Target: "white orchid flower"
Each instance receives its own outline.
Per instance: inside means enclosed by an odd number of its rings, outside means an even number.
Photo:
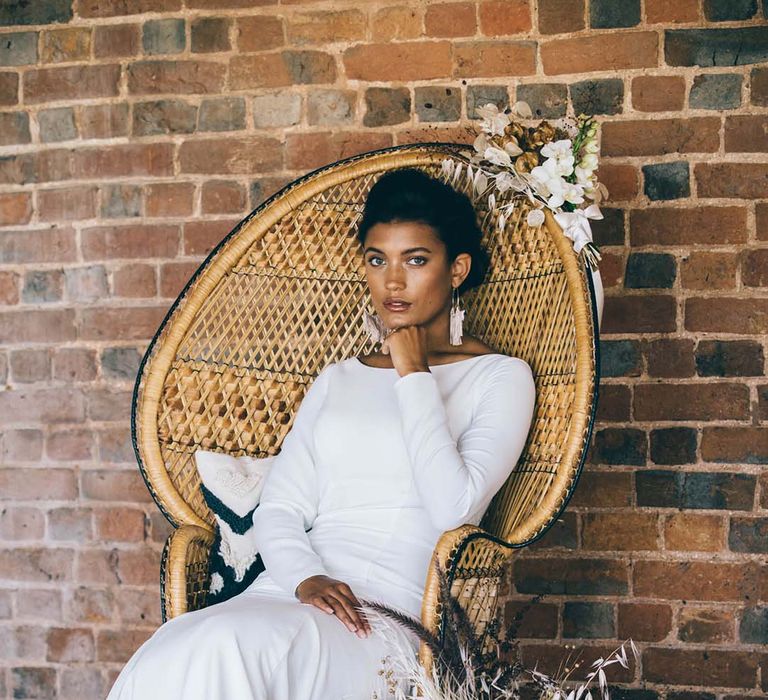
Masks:
[[[570,183],[566,183],[563,194],[565,200],[573,204],[580,204],[584,202],[584,188],[578,184]]]
[[[571,154],[572,157],[572,142],[568,139],[564,139],[553,142],[550,142],[544,145],[541,150],[541,154],[546,158],[553,157],[561,158]]]
[[[593,170],[597,167],[598,163],[598,159],[596,154],[592,153],[587,153],[583,158],[580,163],[581,167],[586,169]]]

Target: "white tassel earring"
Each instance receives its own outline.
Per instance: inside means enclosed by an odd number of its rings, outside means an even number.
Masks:
[[[449,323],[450,330],[449,333],[449,341],[451,345],[462,345],[463,321],[465,313],[464,309],[460,308],[459,303],[458,287],[453,287],[452,296],[452,304],[450,312]]]
[[[371,314],[367,309],[363,309],[363,315],[364,327],[371,340],[375,343],[382,343],[386,336],[386,329],[379,315],[376,313]]]

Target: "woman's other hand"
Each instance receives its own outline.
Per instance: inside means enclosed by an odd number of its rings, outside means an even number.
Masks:
[[[338,619],[361,638],[367,637],[371,631],[370,625],[358,608],[360,603],[348,585],[343,582],[324,575],[315,575],[304,580],[297,586],[295,594],[302,603],[311,604],[330,614],[336,615]]]
[[[413,372],[428,371],[427,336],[426,327],[419,325],[410,325],[396,328],[386,337],[382,344],[381,351],[385,354],[390,354],[393,365],[401,377]]]

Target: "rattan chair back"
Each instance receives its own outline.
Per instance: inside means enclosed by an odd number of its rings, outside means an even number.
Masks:
[[[174,304],[146,353],[137,381],[133,409],[134,446],[142,472],[159,507],[175,525],[190,524],[211,529],[213,519],[201,496],[193,455],[198,448],[264,457],[277,453],[309,384],[325,365],[375,349],[363,328],[363,309],[370,306],[361,253],[355,235],[368,190],[385,171],[414,166],[444,180],[440,162],[447,157],[463,160],[457,144],[418,144],[371,152],[322,168],[288,185],[243,220],[206,259]],[[465,333],[475,335],[499,352],[523,358],[533,367],[538,393],[536,412],[528,443],[515,471],[489,507],[481,526],[512,545],[523,545],[543,533],[564,506],[574,486],[588,443],[596,397],[596,347],[589,277],[551,216],[544,227],[526,226],[527,200],[522,200],[501,234],[480,201],[477,205],[491,262],[484,284],[464,294]],[[459,179],[456,188],[469,193],[466,178]]]

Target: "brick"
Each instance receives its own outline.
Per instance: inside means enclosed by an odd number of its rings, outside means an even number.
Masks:
[[[673,288],[676,277],[676,262],[673,255],[662,253],[630,253],[627,262],[625,277],[625,287],[630,288]]]
[[[28,114],[24,112],[5,112],[0,114],[0,146],[12,145],[30,143],[31,139]]]
[[[611,202],[632,200],[638,195],[638,172],[635,166],[605,163],[601,164],[596,174],[598,178],[608,189]],[[592,223],[593,233],[598,232],[602,233],[601,228],[607,225],[618,235],[609,237],[609,242],[605,242],[601,245],[624,245],[624,211],[619,209],[601,209],[605,218],[609,214],[613,217],[608,222],[597,220]]]
[[[279,91],[254,97],[253,102],[253,119],[255,128],[268,127],[283,127],[298,124],[301,118],[301,95],[291,91]]]
[[[136,136],[144,136],[181,133],[186,134],[194,132],[196,128],[198,110],[196,106],[180,100],[159,100],[148,102],[141,102],[134,105],[132,128],[132,133]]]
[[[667,684],[706,687],[754,687],[759,662],[756,656],[751,652],[703,649],[691,650],[672,648],[647,648],[643,653],[644,678],[651,683],[659,682]]]
[[[584,0],[538,0],[538,21],[539,31],[543,34],[552,34],[576,32],[584,28]]]
[[[199,256],[208,254],[239,221],[232,219],[190,222],[185,223],[183,229],[183,250],[185,255],[192,255]]]
[[[119,89],[120,65],[93,65],[35,69],[24,73],[23,80],[25,101],[32,104],[57,100],[76,100],[80,99],[117,96]]]
[[[669,605],[649,603],[619,603],[618,608],[618,637],[622,639],[632,639],[636,641],[657,642],[666,638],[671,631],[672,611]]]
[[[764,360],[763,348],[761,344],[753,341],[735,341],[701,340],[697,346],[696,357],[697,371],[702,376],[763,376]]]
[[[351,42],[364,40],[366,36],[366,16],[364,12],[357,8],[335,11],[299,12],[291,14],[286,27],[288,43],[295,46],[310,45],[324,45],[337,42]]]
[[[236,21],[237,49],[242,53],[262,51],[279,48],[285,45],[285,31],[283,18],[269,15],[259,15],[252,17],[239,17]]]
[[[768,420],[768,385],[760,385],[756,388],[758,389],[758,418],[761,420]],[[768,492],[765,488],[763,491],[764,495],[768,496]],[[768,487],[768,481],[765,486]],[[768,499],[766,499],[767,503]]]
[[[507,600],[504,605],[504,619],[507,625],[512,625],[517,615],[523,615],[518,624],[517,638],[553,638],[557,632],[558,606],[540,602],[526,610],[523,602]]]
[[[619,28],[632,27],[639,24],[641,15],[640,8],[640,0],[590,0],[590,25],[592,29]]]
[[[100,217],[105,218],[128,218],[141,216],[143,195],[141,186],[131,185],[107,185],[101,189],[101,196]]]
[[[602,114],[609,115],[621,113],[623,109],[624,95],[624,81],[619,78],[602,79],[578,81],[570,84],[571,101],[576,114],[582,113],[592,115]]]
[[[762,106],[768,106],[768,67],[755,67],[750,73],[750,100],[753,105]]]
[[[246,205],[246,191],[239,183],[232,181],[208,181],[203,184],[201,196],[202,214],[221,214],[242,212]]]
[[[149,60],[130,64],[128,68],[128,89],[130,94],[204,94],[221,92],[224,80],[225,66],[215,62],[181,60]]]
[[[747,239],[747,227],[746,210],[740,207],[716,207],[698,206],[691,209],[654,208],[630,211],[630,241],[632,246],[653,245],[713,245],[731,243],[745,243]]]
[[[0,193],[0,225],[14,225],[28,223],[31,217],[32,211],[31,194],[26,192],[20,192],[18,193]]]
[[[742,164],[728,163],[701,163],[695,165],[694,170],[699,197],[718,197],[751,199],[763,197],[768,179],[768,164],[758,163],[746,163]]]
[[[151,298],[157,296],[156,270],[154,266],[137,263],[123,266],[113,272],[113,294],[118,297],[139,298]]]
[[[741,106],[742,75],[736,74],[722,73],[720,74],[702,74],[694,77],[689,96],[689,106],[693,109],[705,109],[716,110],[733,109]]]
[[[528,0],[514,0],[510,2],[503,0],[491,0],[482,2],[479,6],[480,30],[486,37],[521,34],[529,32],[532,28],[531,7]]]
[[[63,298],[63,272],[60,270],[47,270],[45,271],[30,271],[25,275],[21,295],[22,301],[28,303],[47,303],[59,301]]]
[[[135,456],[132,445],[128,428],[110,428],[99,431],[98,438],[98,458],[101,464],[131,464],[135,462]],[[127,416],[128,411],[124,412]]]
[[[400,39],[411,39],[418,38],[421,34],[423,9],[412,6],[398,6],[396,7],[384,7],[376,10],[370,23],[371,27],[371,38],[375,41],[384,41]]]
[[[683,427],[653,429],[650,436],[651,452],[651,459],[655,464],[662,465],[691,464],[696,462],[697,434],[696,429]]]
[[[72,0],[52,0],[42,3],[29,3],[18,0],[11,0],[0,5],[0,26],[27,25],[38,25],[69,22],[73,16]]]
[[[641,421],[678,420],[715,420],[742,419],[749,414],[749,399],[746,385],[719,382],[702,384],[639,384],[634,387],[634,418]]]
[[[193,21],[191,25],[191,50],[195,53],[209,53],[229,51],[231,47],[229,36],[231,21],[227,18],[205,17]]]
[[[249,136],[249,137],[196,140],[183,142],[179,149],[179,162],[182,173],[237,174],[248,174],[268,171],[282,166],[282,145],[276,138]],[[212,151],[218,155],[214,160],[210,156]]]
[[[680,278],[683,287],[689,289],[733,289],[736,285],[737,255],[719,252],[715,253],[697,251],[691,253],[682,259],[680,263]]]
[[[627,340],[602,340],[600,344],[600,377],[639,376],[642,371],[642,362],[640,348],[637,341]]]
[[[77,124],[82,138],[100,139],[127,135],[129,122],[128,117],[128,104],[108,104],[102,105],[84,106],[80,108]]]
[[[235,56],[230,63],[230,88],[236,90],[291,86],[297,84],[333,84],[337,77],[336,62],[331,54],[319,51],[303,50],[305,51],[285,51],[277,53]]]
[[[86,61],[90,58],[91,42],[91,29],[87,27],[70,28],[49,30],[42,32],[42,52],[41,59],[43,63],[52,63],[82,61]]]
[[[36,165],[31,154],[20,154],[7,156],[0,158],[0,184],[26,184],[36,181],[37,177],[35,170]]]
[[[768,644],[768,607],[764,606],[749,607],[744,610],[739,626],[739,638],[741,642],[750,644]]]
[[[121,580],[129,585],[136,585],[153,586],[157,585],[160,569],[161,551],[145,547],[140,549],[122,550],[118,563],[118,568]]]
[[[713,563],[701,561],[649,561],[641,560],[635,562],[633,582],[635,596],[650,596],[663,599],[692,601],[696,600],[721,602],[754,599],[759,595],[760,571],[759,566],[749,563]]]
[[[139,52],[140,38],[140,26],[135,24],[119,24],[117,25],[101,25],[94,27],[94,34],[93,38],[94,54],[95,58],[111,58],[136,56]]]
[[[368,151],[391,146],[393,137],[388,133],[364,132],[313,132],[311,133],[290,133],[286,135],[286,166],[290,169],[304,169],[315,168]]]
[[[614,607],[611,603],[597,602],[566,602],[563,611],[563,638],[593,639],[598,638],[615,638]]]
[[[742,280],[745,285],[749,287],[764,287],[768,286],[768,271],[765,266],[768,262],[768,252],[764,248],[755,250],[743,251],[742,266]]]
[[[162,307],[94,308],[83,309],[82,320],[81,337],[86,340],[146,340],[152,338],[167,310],[164,306]]]
[[[43,512],[35,508],[11,507],[0,510],[0,534],[4,540],[16,541],[41,539],[44,535],[44,528],[45,520]]]
[[[685,301],[684,309],[685,325],[686,330],[695,331],[708,331],[748,335],[765,334],[768,330],[768,300],[762,299],[742,299],[726,297],[715,298],[690,298]]]
[[[466,112],[469,118],[473,119],[477,117],[475,111],[476,107],[481,107],[489,103],[493,103],[501,110],[506,109],[509,105],[509,95],[506,86],[500,85],[490,85],[477,84],[466,86]]]
[[[768,117],[764,115],[733,115],[725,118],[725,148],[727,152],[768,152]]]
[[[245,128],[245,102],[243,98],[236,97],[234,98],[213,98],[203,100],[200,106],[198,127],[200,131],[228,131],[241,130]]]
[[[104,298],[108,293],[108,288],[105,268],[99,264],[94,266],[67,269],[65,273],[67,294],[68,300],[85,302],[96,301]]]
[[[586,513],[582,522],[582,530],[583,548],[587,550],[618,551],[633,551],[658,550],[657,515],[650,513],[628,512],[617,512],[613,513]]]
[[[461,115],[461,96],[459,91],[451,87],[433,86],[415,87],[415,101],[416,111],[421,121],[434,122],[459,120]]]
[[[49,537],[54,540],[59,541],[84,542],[90,541],[93,537],[92,514],[89,509],[64,507],[51,510],[48,514],[48,523]]]
[[[535,117],[545,119],[554,119],[564,117],[567,109],[567,85],[560,83],[549,83],[545,84],[518,85],[517,90],[517,100],[529,103]]]
[[[398,44],[361,44],[344,50],[343,59],[347,77],[353,79],[379,81],[394,80],[399,81],[424,80],[451,76],[451,44],[445,41],[413,42]],[[478,54],[488,54],[489,61],[491,48],[501,48],[505,42],[493,43],[493,47],[489,47],[485,41],[476,43]],[[461,68],[463,64],[462,56],[468,56],[463,44],[457,44],[455,49],[459,68],[459,74],[466,75]],[[513,71],[515,53],[511,46],[506,55],[512,62],[509,69]]]
[[[134,224],[131,225],[95,227],[82,230],[82,245],[83,257],[87,260],[105,260],[129,258],[173,257],[178,253],[179,243],[179,225],[161,224]]]
[[[56,669],[51,667],[35,667],[23,666],[10,669],[11,689],[14,698],[35,698],[41,700],[53,700],[57,695]],[[57,0],[57,4],[61,4],[60,0]]]
[[[574,38],[549,40],[542,44],[541,51],[543,70],[546,75],[582,73],[597,71],[614,71],[655,67],[658,60],[658,35],[654,32],[627,32],[619,34],[610,33]]]
[[[74,499],[77,494],[77,487],[73,472],[66,469],[14,469],[6,467],[0,474],[0,482],[3,487],[1,492],[3,500],[19,501],[56,500]]]
[[[96,537],[104,541],[111,542],[140,542],[144,540],[145,522],[144,512],[139,509],[119,507],[115,508],[111,507],[95,511]]]
[[[315,125],[351,124],[355,118],[357,94],[355,91],[333,90],[318,90],[310,93],[308,97],[308,119],[310,124]]]
[[[62,342],[75,339],[76,333],[74,312],[70,309],[58,309],[54,310],[28,310],[21,312],[12,312],[0,313],[0,343],[7,343]]]
[[[49,457],[57,461],[92,460],[92,453],[93,439],[90,430],[78,430],[68,429],[63,431],[54,432],[49,435],[47,443],[46,452]]]
[[[629,428],[608,428],[600,431],[596,434],[592,459],[597,463],[642,465],[646,464],[647,444],[646,435],[643,431]]]
[[[366,112],[363,119],[363,124],[370,127],[377,126],[391,125],[411,121],[411,97],[408,88],[371,87],[366,90],[365,95]]]
[[[602,138],[601,149],[603,156],[623,156],[662,155],[670,153],[696,153],[717,151],[719,147],[720,119],[715,117],[694,117],[686,119],[659,119],[640,121],[605,122],[602,126]]]
[[[79,667],[65,668],[60,669],[59,675],[60,699],[65,700],[76,700],[87,697],[105,697],[108,691],[101,673],[98,668]]]
[[[679,29],[665,29],[664,51],[666,64],[670,66],[695,66],[708,67],[717,66],[730,67],[768,61],[768,26],[750,26],[737,28]]]
[[[66,620],[81,623],[108,623],[114,618],[114,601],[115,593],[109,589],[98,589],[79,587],[68,592]],[[88,558],[91,552],[85,552],[85,558]]]
[[[142,30],[142,44],[145,54],[149,55],[166,54],[174,54],[182,52],[185,47],[186,36],[185,31],[185,23],[183,19],[168,18],[164,19],[150,20],[144,23]]]
[[[519,558],[513,561],[512,579],[518,593],[534,594],[543,592],[554,595],[622,595],[628,592],[628,567],[626,563],[618,560],[581,558],[577,559],[550,558],[544,559],[525,559]]]
[[[668,332],[674,331],[676,327],[676,309],[675,300],[672,296],[654,295],[616,297],[612,296],[606,297],[602,329],[602,333],[607,334],[615,333]]]
[[[45,110],[41,110],[38,114],[38,121],[40,132],[40,138],[45,143],[56,142],[77,139],[77,129],[75,123],[74,110],[68,107]]]
[[[114,630],[102,629],[97,630],[97,659],[102,662],[114,662],[124,664],[144,641],[151,636],[152,630],[145,629],[133,630],[126,630],[122,628]]]
[[[530,41],[498,40],[455,42],[454,54],[453,76],[458,78],[499,77],[511,74],[518,75],[533,75],[536,71],[536,42]],[[371,78],[379,80],[384,79],[402,80],[402,78]],[[430,76],[426,75],[422,77],[441,77],[440,75]],[[419,79],[417,75],[412,79]]]
[[[130,414],[132,391],[122,390],[112,387],[91,388],[87,396],[87,415],[92,421],[117,422],[127,419]]]
[[[461,37],[474,36],[477,31],[476,9],[474,5],[467,2],[455,2],[436,5],[427,6],[424,20],[426,35],[432,37]]]
[[[4,549],[0,551],[0,568],[4,573],[4,578],[12,581],[27,582],[42,582],[49,583],[70,581],[72,577],[73,552],[62,548],[50,549],[18,547],[12,550]]]
[[[16,73],[4,72],[0,72],[0,106],[8,106],[17,105],[19,101],[19,75]]]
[[[629,472],[606,472],[588,471],[583,472],[579,480],[579,484],[569,505],[572,508],[615,508],[631,506],[633,490]]]
[[[95,148],[85,148],[75,151],[62,149],[41,152],[39,159],[39,180],[47,182],[73,178],[82,179],[99,179],[112,177],[150,175],[160,176],[173,174],[173,145],[169,143],[154,143],[152,144],[129,144]]]
[[[19,275],[13,272],[0,272],[0,304],[5,305],[14,305],[18,303],[19,299]]]
[[[745,553],[764,554],[768,553],[768,517],[732,517],[731,521],[728,541],[731,551]]]
[[[733,641],[733,619],[732,612],[723,610],[699,608],[683,608],[678,623],[678,638],[683,642],[717,644]]]
[[[703,5],[705,18],[709,21],[723,21],[744,20],[752,18],[757,12],[757,0],[704,0]]]
[[[129,470],[117,470],[113,469],[97,470],[88,470],[82,474],[82,496],[86,499],[105,502],[118,501],[130,503],[153,503],[151,496],[139,472],[135,467]]]
[[[681,472],[658,470],[649,470],[636,474],[637,502],[639,506],[672,508],[726,510],[751,510],[753,504],[756,481],[754,475],[725,473]]]
[[[47,350],[42,350],[24,349],[10,352],[10,361],[11,375],[14,381],[18,383],[32,383],[50,379],[51,373],[51,360],[50,355]]]
[[[565,513],[555,520],[542,539],[538,540],[531,545],[531,551],[543,550],[564,549],[574,550],[578,548],[578,525],[575,513]]]
[[[61,348],[56,351],[54,356],[53,375],[55,379],[70,382],[92,381],[97,376],[96,356],[95,351],[87,348]]]
[[[718,552],[723,548],[724,534],[724,523],[722,517],[714,515],[706,515],[683,512],[669,515],[665,520],[664,527],[665,549],[676,551],[701,551]]]
[[[149,184],[145,191],[146,200],[145,205],[145,212],[147,217],[175,217],[191,215],[193,210],[195,187],[194,183],[178,182]]]
[[[630,420],[631,394],[629,387],[612,384],[603,386],[600,388],[601,394],[598,404],[596,419],[601,422],[621,422]]]
[[[290,183],[290,178],[284,177],[263,177],[252,181],[249,189],[249,193],[251,204],[251,209],[254,209]]]
[[[188,263],[184,262],[168,263],[163,264],[160,270],[160,296],[168,298],[174,298],[179,295],[186,284],[199,266],[197,262]]]
[[[5,430],[0,434],[0,455],[3,459],[4,464],[11,462],[28,462],[33,463],[38,461],[42,455],[43,436],[41,430],[22,428],[15,430],[11,429]]]
[[[25,589],[22,595],[17,596],[17,617],[22,619],[26,618],[39,619],[56,622],[61,620],[61,592],[57,590],[43,590]]]
[[[79,186],[38,191],[38,197],[37,208],[40,221],[63,221],[90,219],[96,216],[96,205],[97,191],[96,187]]]
[[[682,76],[639,76],[632,79],[631,87],[632,93],[632,104],[635,109],[644,112],[679,111],[683,109],[686,89],[685,81]]]
[[[38,55],[37,49],[38,37],[38,33],[30,31],[22,32],[4,33],[0,45],[0,66],[19,66],[31,64],[36,64]]]
[[[78,14],[82,17],[90,18],[103,17],[109,17],[138,14],[149,12],[158,12],[175,11],[181,9],[182,0],[78,0]]]
[[[645,4],[646,18],[647,23],[667,23],[671,24],[678,23],[685,23],[699,20],[699,9],[700,5],[699,0],[681,0],[673,5],[663,0],[646,0]]]

